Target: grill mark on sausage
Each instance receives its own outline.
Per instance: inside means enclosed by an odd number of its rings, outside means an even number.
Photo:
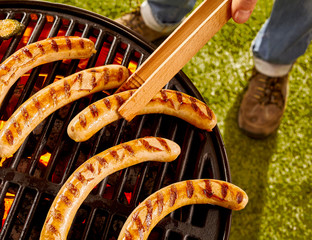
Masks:
[[[176,94],[177,100],[181,106],[184,102],[183,101],[183,97],[182,93],[177,91]]]
[[[83,39],[80,39],[79,42],[81,48],[84,49],[85,45],[85,43]]]
[[[45,53],[45,49],[44,49],[42,44],[40,43],[36,43],[36,46],[40,51],[43,56]]]
[[[148,199],[145,204],[147,209],[147,212],[145,221],[147,230],[149,230],[150,227],[152,223],[152,221],[153,207],[150,199]]]
[[[79,172],[78,171],[75,175],[75,176],[79,182],[81,182],[83,184],[87,183],[86,182],[86,180],[84,176]]]
[[[191,106],[195,112],[196,112],[202,117],[207,117],[201,110],[197,105],[197,101],[198,102],[195,98],[191,97],[189,98],[191,102]]]
[[[22,51],[27,57],[32,58],[33,57],[31,52],[30,51],[27,47],[23,47],[25,48],[22,48]]]
[[[49,90],[49,93],[52,100],[53,100],[53,104],[56,105],[57,105],[57,98],[56,91],[52,86]]]
[[[86,163],[86,166],[87,170],[91,172],[92,173],[94,173],[94,168],[92,164],[90,163]]]
[[[17,53],[16,55],[13,55],[13,59],[17,61],[20,61],[20,57]]]
[[[207,115],[209,120],[212,120],[213,116],[213,111],[207,106],[206,105],[206,109]]]
[[[139,235],[141,240],[142,238],[143,240],[144,229],[144,225],[143,227],[142,221],[139,216],[138,212],[136,212],[133,216],[133,220],[135,223],[138,229]]]
[[[65,79],[64,81],[64,89],[65,95],[68,99],[71,95],[71,90],[70,92],[71,87],[67,81]]]
[[[80,125],[84,128],[86,128],[87,124],[87,122],[86,118],[84,114],[80,114],[79,117],[79,121]]]
[[[206,197],[210,198],[213,197],[214,194],[213,194],[210,180],[204,180],[205,184],[205,189],[203,189],[203,193],[207,196]]]
[[[178,198],[178,193],[177,189],[175,185],[172,185],[170,189],[170,200],[169,205],[170,207],[174,206],[175,203],[177,198]]]
[[[167,92],[166,91],[162,89],[160,92],[163,100],[164,100],[166,103],[168,99]]]
[[[140,139],[140,141],[143,145],[145,148],[146,149],[151,152],[159,151],[163,151],[161,149],[154,146],[152,146],[148,143],[149,142],[143,139]]]
[[[72,49],[72,45],[71,41],[67,35],[65,38],[65,39],[67,47],[71,50]]]
[[[168,98],[167,91],[164,89],[163,89],[160,91],[162,100],[160,100],[166,103],[170,102],[168,103],[170,103],[170,107],[174,108],[174,103],[172,99],[170,98]]]
[[[167,141],[166,141],[162,138],[156,137],[156,140],[167,150],[165,151],[171,152],[171,150],[168,144],[167,145]]]
[[[58,50],[58,45],[54,39],[51,39],[51,43],[52,49],[56,52],[58,52],[59,48]]]
[[[71,206],[72,205],[72,201],[66,196],[65,195],[61,195],[60,198],[63,203],[68,206]]]
[[[8,129],[8,131],[7,129],[5,133],[6,137],[7,141],[8,141],[9,145],[13,145],[14,141],[14,137],[12,131]]]
[[[123,69],[121,68],[118,69],[117,81],[120,82],[123,78]]]
[[[225,183],[224,182],[221,186],[221,192],[223,199],[227,196],[228,188],[229,188],[227,184]]]
[[[79,87],[80,89],[82,86],[82,73],[78,73],[76,76],[75,80],[74,78],[74,83],[78,81]]]
[[[99,156],[95,156],[95,158],[99,163],[101,166],[106,167],[108,163],[105,158]]]
[[[104,99],[103,101],[107,109],[111,109],[111,103],[109,99],[105,98]]]
[[[128,240],[132,240],[133,238],[131,234],[128,230],[125,230],[125,239]]]
[[[53,217],[55,219],[59,221],[63,221],[64,218],[62,214],[59,210],[55,209],[55,210],[51,212],[51,214]]]
[[[91,78],[91,84],[93,90],[98,84],[96,80],[96,77],[93,75]]]
[[[27,121],[28,123],[29,117],[30,117],[28,112],[26,108],[24,107],[22,107],[21,110],[22,115],[26,123]]]
[[[117,94],[116,93],[115,98],[118,104],[118,106],[121,106],[125,101],[122,97]]]
[[[15,129],[19,136],[20,135],[22,134],[22,130],[20,124],[16,121],[14,119],[13,124],[13,125]]]
[[[236,199],[237,203],[240,204],[243,200],[243,194],[241,192],[237,192]]]
[[[110,76],[109,70],[105,69],[103,72],[104,84],[105,85],[109,82]]]
[[[122,144],[121,146],[132,156],[134,155],[134,151],[132,147],[130,145],[126,144]]]
[[[51,224],[47,224],[47,231],[48,231],[54,234],[59,234],[59,233],[56,227]]]
[[[38,111],[39,114],[42,114],[42,108],[40,103],[36,97],[33,97],[32,99],[34,103],[35,107]]]
[[[157,201],[156,201],[158,208],[158,216],[160,216],[163,210],[164,202],[164,197],[162,193],[160,192],[158,193],[157,194]]]
[[[97,107],[95,106],[97,105],[91,104],[89,107],[91,113],[93,117],[93,118],[97,118],[99,114],[98,111]]]
[[[186,190],[187,196],[188,198],[192,198],[192,197],[194,193],[194,187],[192,181],[186,181]]]
[[[118,151],[112,150],[108,152],[110,153],[110,154],[117,162],[119,160],[119,156],[117,152]]]
[[[71,183],[69,181],[66,185],[66,187],[71,194],[73,194],[74,197],[78,198],[80,194],[80,192],[78,188]]]

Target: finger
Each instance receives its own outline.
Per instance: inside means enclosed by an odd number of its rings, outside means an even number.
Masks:
[[[233,20],[237,23],[245,23],[249,18],[251,14],[254,9],[257,2],[257,0],[232,0],[232,4],[231,8],[232,16]]]

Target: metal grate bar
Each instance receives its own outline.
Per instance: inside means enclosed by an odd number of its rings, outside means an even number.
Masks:
[[[40,200],[40,199],[42,195],[40,192],[36,191],[36,194],[33,202],[31,207],[24,225],[20,236],[20,240],[26,239],[29,231],[31,230],[31,224],[35,214],[35,212],[39,204]]]
[[[56,36],[58,32],[61,27],[62,23],[61,18],[59,16],[55,15],[54,17],[54,21],[52,26],[48,35],[48,39],[49,38]]]
[[[34,28],[32,33],[27,43],[27,45],[28,45],[38,40],[39,36],[40,36],[41,32],[43,29],[46,22],[46,16],[43,14],[38,14],[39,16],[35,27]]]
[[[105,61],[105,65],[110,64],[113,62],[116,51],[117,53],[117,48],[119,44],[119,40],[118,38],[114,36],[113,40],[111,44],[111,46]]]
[[[0,239],[6,239],[7,235],[11,225],[17,208],[21,200],[21,198],[25,189],[25,187],[19,187],[17,191],[12,205],[11,206],[9,213],[8,212],[7,218],[4,225],[2,230],[0,233]]]

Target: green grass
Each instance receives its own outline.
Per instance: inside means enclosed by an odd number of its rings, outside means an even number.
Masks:
[[[269,16],[273,2],[272,0],[260,0],[251,18],[246,24],[240,25],[230,21],[192,59],[183,69],[183,70],[193,82],[218,117],[218,123],[226,148],[231,168],[232,182],[245,190],[249,196],[249,203],[244,210],[233,213],[233,217],[230,240],[243,239],[312,239],[312,185],[310,181],[312,177],[312,128],[310,124],[312,120],[312,89],[312,46],[307,50],[306,54],[299,58],[291,72],[288,104],[281,124],[277,132],[265,140],[253,140],[242,134],[237,125],[237,114],[242,96],[253,64],[250,49],[251,42],[265,20]],[[52,2],[60,2],[87,9],[111,18],[115,18],[139,5],[138,1],[118,0],[56,0]]]

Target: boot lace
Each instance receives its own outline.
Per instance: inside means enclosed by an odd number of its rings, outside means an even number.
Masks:
[[[283,108],[285,101],[282,91],[282,86],[281,81],[284,79],[281,77],[273,77],[265,76],[261,74],[262,76],[258,77],[257,79],[261,84],[261,86],[258,86],[257,89],[256,94],[255,92],[254,96],[261,104],[267,105],[270,104],[274,104],[281,108]],[[255,73],[258,74],[260,73]]]

